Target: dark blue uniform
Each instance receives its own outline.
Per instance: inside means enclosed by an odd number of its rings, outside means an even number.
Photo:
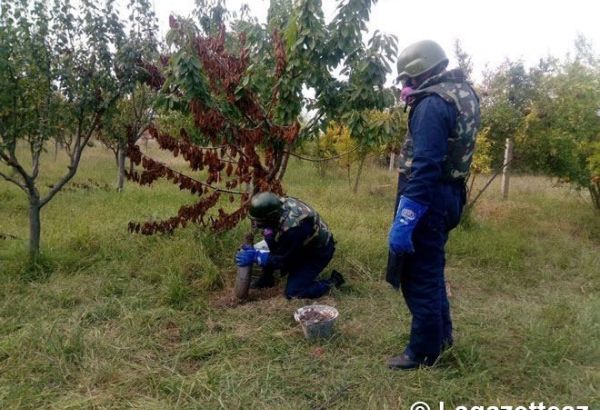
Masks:
[[[418,222],[412,236],[415,253],[402,255],[394,262],[395,255],[390,254],[390,264],[396,275],[395,286],[399,284],[412,316],[410,342],[404,352],[413,360],[431,365],[438,357],[443,346],[452,344],[452,327],[448,299],[446,293],[444,273],[445,259],[444,248],[450,230],[458,224],[465,201],[465,185],[463,179],[446,179],[443,174],[443,164],[448,154],[448,140],[456,126],[458,113],[456,107],[433,93],[423,98],[412,107],[409,119],[409,128],[412,138],[412,162],[410,168],[410,176],[400,174],[395,210],[398,208],[399,198],[403,195],[427,207],[427,211]]]
[[[316,280],[317,276],[322,272],[332,259],[335,249],[333,237],[329,235],[328,241],[324,244],[313,244],[310,238],[314,236],[314,222],[308,218],[301,221],[299,225],[288,229],[275,236],[265,238],[270,250],[270,256],[264,270],[280,269],[282,274],[287,274],[288,278],[285,292],[286,298],[317,298],[328,292],[332,286],[331,280]]]

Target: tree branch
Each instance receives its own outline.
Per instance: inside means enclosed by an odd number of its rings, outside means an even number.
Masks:
[[[40,159],[41,152],[43,148],[43,144],[40,143],[38,148],[33,150],[32,157],[33,166],[32,169],[32,179],[34,180],[38,177],[39,173]]]
[[[98,124],[100,117],[100,113],[96,112],[94,119],[90,127],[85,136],[78,135],[76,139],[75,147],[70,156],[71,160],[68,171],[50,191],[40,202],[40,208],[44,207],[74,176],[78,168],[82,153],[85,148]]]
[[[159,161],[155,161],[146,155],[141,152],[141,156],[150,159],[155,162],[159,164],[166,169],[178,175],[193,181],[216,192],[228,193],[238,195],[242,195],[246,192],[239,191],[235,191],[216,187],[188,176],[174,169]]]
[[[7,181],[13,183],[26,193],[29,194],[29,193],[26,186],[16,179],[3,173],[4,172],[0,172],[0,177],[1,177]]]
[[[17,171],[23,179],[25,185],[24,186],[28,195],[32,193],[36,193],[35,185],[33,183],[33,179],[29,175],[25,169],[21,166],[16,157],[14,150],[10,150],[8,157],[4,152],[0,152],[0,158],[6,162],[8,166],[9,166]],[[21,186],[21,183],[17,184],[17,185]],[[8,180],[10,179],[4,178]]]
[[[324,112],[320,112],[320,113],[311,119],[307,126],[302,129],[301,133],[302,134],[298,136],[298,140],[302,140],[309,132],[314,126],[318,125],[318,123],[322,118],[324,116]]]
[[[332,160],[339,159],[352,153],[358,150],[359,146],[355,147],[355,148],[335,156],[323,158],[313,158],[307,157],[297,154],[290,152],[289,155],[293,156],[302,160],[308,161],[311,162],[323,162]]]

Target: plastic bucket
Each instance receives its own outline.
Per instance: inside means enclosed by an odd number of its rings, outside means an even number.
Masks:
[[[299,308],[294,314],[294,319],[300,323],[306,339],[310,340],[318,338],[326,338],[332,335],[334,325],[340,313],[333,307],[325,305],[309,305]]]

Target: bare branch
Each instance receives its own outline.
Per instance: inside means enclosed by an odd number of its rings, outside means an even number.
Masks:
[[[38,177],[39,173],[40,159],[41,153],[43,146],[43,144],[39,144],[39,147],[35,149],[32,153],[32,161],[33,165],[32,170],[32,174],[31,178],[34,180]]]
[[[14,152],[14,150],[10,150],[8,157],[4,152],[0,152],[0,158],[6,162],[8,166],[9,166],[17,171],[23,180],[25,185],[26,191],[29,195],[30,192],[36,192],[36,190],[31,177],[18,161]]]
[[[324,112],[320,112],[317,116],[313,117],[309,122],[306,127],[303,128],[301,132],[301,136],[300,134],[297,139],[300,140],[304,139],[309,133],[310,132],[312,132],[312,128],[318,125],[318,123],[322,118],[324,116]]]
[[[68,171],[50,191],[44,198],[40,200],[40,208],[44,207],[74,176],[77,170],[83,151],[97,127],[100,118],[100,114],[96,112],[93,122],[85,136],[77,135],[74,151],[70,155],[71,159]]]
[[[332,160],[339,159],[352,153],[358,150],[359,146],[356,147],[346,152],[345,152],[335,156],[322,158],[313,158],[307,157],[297,154],[290,152],[289,155],[293,156],[302,160],[313,162],[323,162]]]
[[[29,194],[29,193],[26,186],[16,179],[3,173],[4,172],[0,172],[0,177],[1,177],[7,181],[13,183],[26,193]]]

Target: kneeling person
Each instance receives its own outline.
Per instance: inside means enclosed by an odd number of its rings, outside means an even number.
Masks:
[[[339,272],[333,271],[330,278],[325,280],[317,280],[317,276],[321,273],[332,259],[335,249],[333,236],[328,227],[316,211],[302,201],[291,197],[281,198],[270,192],[263,192],[252,197],[249,213],[255,227],[261,229],[269,250],[257,250],[251,247],[245,247],[236,254],[236,262],[238,266],[247,266],[256,263],[263,268],[263,273],[253,285],[253,287],[270,287],[274,285],[273,271],[277,269],[288,276],[285,294],[286,298],[317,298],[328,292],[332,286],[339,286],[345,281]]]

